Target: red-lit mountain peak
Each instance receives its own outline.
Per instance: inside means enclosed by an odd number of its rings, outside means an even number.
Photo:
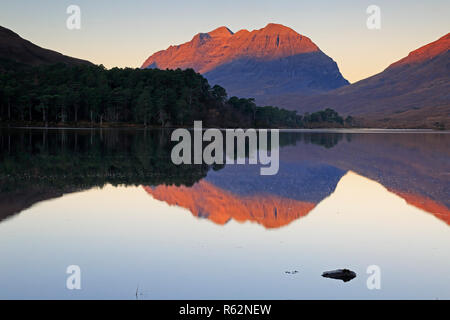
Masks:
[[[450,32],[448,34],[433,42],[421,47],[414,51],[410,52],[408,56],[392,64],[389,68],[397,67],[399,66],[408,65],[425,62],[426,61],[432,59],[437,56],[450,50]]]

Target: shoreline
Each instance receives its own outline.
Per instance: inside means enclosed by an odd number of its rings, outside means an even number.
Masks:
[[[158,126],[150,125],[146,126],[136,123],[105,122],[101,125],[97,123],[93,125],[89,122],[84,121],[77,123],[72,122],[62,123],[51,122],[46,125],[39,121],[35,122],[19,121],[10,123],[4,122],[0,122],[0,129],[49,129],[53,130],[58,129],[79,130],[106,129],[124,129],[147,130],[176,129],[178,128],[193,129],[193,126]],[[306,127],[297,128],[283,127],[221,127],[217,126],[215,127],[203,126],[204,129],[214,128],[222,130],[231,129],[276,129],[286,131],[301,131],[312,132],[316,131],[341,132],[350,132],[354,130],[360,131],[367,131],[371,133],[392,131],[393,132],[411,132],[415,131],[426,132],[450,132],[449,128],[440,128],[425,126],[412,127],[404,126],[372,126],[368,123],[360,123],[360,126],[333,126],[333,123],[323,123],[323,125],[317,124]]]
[[[369,134],[384,133],[438,133],[449,134],[450,130],[441,130],[425,128],[372,128],[368,127],[354,128],[348,128],[338,127],[334,128],[330,127],[324,127],[322,128],[240,128],[238,129],[273,130],[277,129],[281,132],[306,132],[315,133],[313,132],[322,133],[365,133]],[[40,126],[4,126],[0,125],[0,129],[40,130],[114,130],[172,130],[182,128],[190,130],[195,129],[192,127],[162,127],[116,126],[97,127],[53,126],[44,127]],[[231,128],[222,127],[218,128],[213,128],[221,130],[237,129],[239,128]],[[212,128],[210,127],[203,127],[203,131]]]

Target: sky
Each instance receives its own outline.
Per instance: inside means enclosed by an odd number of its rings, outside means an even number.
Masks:
[[[191,40],[194,35],[200,32],[208,32],[220,26],[226,26],[235,32],[241,29],[253,30],[262,28],[269,23],[283,24],[308,37],[325,53],[336,61],[344,77],[352,83],[383,71],[386,67],[421,46],[436,40],[450,31],[450,0],[425,1],[409,0],[332,1],[328,0],[305,1],[299,0],[220,0],[174,0],[170,1],[138,0],[42,0],[36,1],[16,0],[12,1],[0,0],[0,25],[10,29],[39,46],[110,67],[138,67],[153,53]],[[81,10],[81,30],[69,30],[66,26],[66,21],[69,16],[66,12],[68,5],[78,5]],[[369,30],[365,24],[369,16],[365,11],[369,5],[377,5],[381,10],[381,29]]]

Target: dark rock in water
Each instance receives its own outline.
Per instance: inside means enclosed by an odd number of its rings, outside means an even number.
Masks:
[[[341,280],[345,282],[347,282],[351,280],[356,277],[356,273],[350,270],[346,269],[339,269],[337,270],[331,271],[327,271],[322,274],[323,277]]]

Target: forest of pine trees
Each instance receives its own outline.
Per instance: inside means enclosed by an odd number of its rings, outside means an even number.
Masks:
[[[344,125],[344,120],[334,111],[329,109],[304,116],[297,115],[295,111],[290,111],[270,106],[257,107],[254,100],[234,97],[228,98],[226,90],[218,85],[211,87],[205,78],[193,70],[123,69],[115,68],[108,70],[102,66],[86,65],[73,66],[62,64],[34,67],[30,67],[4,61],[0,62],[0,122],[10,124],[50,126],[103,126],[123,124],[160,127],[192,126],[194,120],[202,120],[205,126],[216,127],[236,127],[299,128],[319,123],[331,123],[338,126]]]

